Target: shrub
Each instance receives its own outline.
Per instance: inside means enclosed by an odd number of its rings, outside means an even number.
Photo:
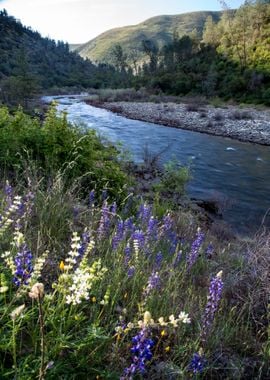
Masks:
[[[84,191],[88,191],[91,188],[102,189],[106,187],[109,191],[115,195],[121,193],[127,180],[126,176],[122,170],[118,160],[118,151],[109,143],[102,143],[93,130],[68,124],[65,112],[57,117],[55,105],[52,105],[47,114],[43,124],[23,113],[21,109],[17,110],[14,115],[10,115],[5,108],[0,109],[0,170],[10,176],[20,176],[30,161],[34,162],[40,176],[49,181],[58,171],[65,173],[64,177],[68,186],[75,181],[80,181]]]
[[[176,195],[177,199],[180,196],[184,195],[186,186],[190,178],[190,171],[188,167],[179,167],[179,164],[175,161],[171,161],[164,165],[164,171],[162,175],[159,184],[155,185],[156,190],[162,193],[167,193]]]

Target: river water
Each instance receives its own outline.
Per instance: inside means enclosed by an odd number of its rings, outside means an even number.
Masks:
[[[270,147],[236,141],[231,139],[178,129],[135,120],[131,120],[108,111],[87,105],[78,97],[74,98],[69,97],[57,97],[59,111],[67,111],[69,121],[78,124],[82,123],[91,128],[114,143],[120,142],[125,150],[129,151],[134,161],[141,163],[145,146],[154,154],[164,151],[161,157],[161,164],[174,159],[185,165],[190,164],[193,178],[188,186],[188,192],[190,196],[207,200],[217,200],[222,206],[223,219],[240,233],[255,232],[263,221],[266,226],[270,227],[270,216],[267,212],[270,207]],[[44,97],[45,102],[49,102],[54,97]]]

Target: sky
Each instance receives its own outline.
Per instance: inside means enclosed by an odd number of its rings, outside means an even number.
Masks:
[[[84,43],[95,37],[106,30],[117,27],[136,24],[154,16],[168,14],[178,14],[195,11],[204,10],[222,10],[219,0],[194,0],[190,1],[178,0],[0,0],[0,9],[5,8],[9,14],[20,20],[24,25],[29,26],[40,32],[42,36],[64,41],[70,43]],[[229,0],[225,3],[231,8],[238,8],[245,0]]]

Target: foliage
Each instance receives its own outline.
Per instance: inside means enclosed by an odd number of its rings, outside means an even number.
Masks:
[[[109,192],[115,196],[124,193],[124,186],[127,181],[126,175],[122,171],[117,159],[118,152],[110,143],[104,145],[93,130],[86,129],[68,124],[65,112],[58,117],[56,113],[56,106],[52,105],[47,114],[44,123],[27,115],[19,108],[14,115],[9,114],[6,108],[0,108],[0,168],[3,174],[20,177],[28,165],[34,165],[40,177],[45,177],[47,182],[58,172],[65,173],[65,180],[67,185],[78,182],[81,186],[82,191],[87,192],[89,188],[94,186],[97,190],[107,188]]]
[[[92,191],[89,202],[80,205],[80,212],[71,212],[78,203],[70,191],[58,185],[46,190],[33,180],[32,185],[17,196],[17,191],[7,183],[1,192],[0,263],[0,378],[41,379],[78,378],[130,379],[138,377],[167,379],[172,372],[180,379],[204,377],[208,379],[269,377],[267,329],[267,270],[256,274],[257,262],[251,253],[246,257],[227,252],[216,243],[210,244],[204,232],[194,226],[187,231],[179,229],[177,214],[167,213],[158,219],[151,205],[140,203],[130,196],[121,209],[104,199],[101,207]],[[57,211],[52,218],[60,217],[60,228],[55,230],[53,240],[51,226],[56,223],[46,216],[52,212],[55,206]],[[260,249],[269,252],[265,239]]]
[[[55,86],[60,87],[69,87],[76,86],[81,88],[92,87],[97,88],[115,84],[115,71],[112,66],[101,64],[96,66],[88,60],[84,60],[76,52],[70,52],[68,44],[61,41],[56,42],[48,38],[42,38],[39,33],[24,26],[17,20],[10,16],[4,10],[0,12],[0,26],[1,30],[0,39],[0,101],[9,104],[20,104],[25,107],[28,100],[37,92],[43,89],[48,89]]]
[[[178,198],[185,194],[185,188],[187,183],[190,179],[190,172],[188,167],[179,167],[178,163],[174,161],[171,161],[164,165],[164,170],[160,182],[156,186],[156,190],[160,192],[160,193],[164,193],[172,195],[174,194]]]
[[[127,62],[136,73],[136,66],[146,60],[146,55],[142,45],[142,41],[151,41],[161,48],[171,42],[175,33],[181,36],[188,34],[195,29],[201,37],[206,18],[210,15],[214,21],[218,21],[222,12],[201,11],[203,12],[194,12],[177,15],[171,15],[153,17],[137,25],[128,26],[107,31],[86,43],[76,48],[76,50],[82,57],[87,58],[95,62],[105,62],[113,64],[111,53],[113,46],[120,45],[124,53],[127,57]],[[134,56],[136,56],[136,62],[134,66]]]

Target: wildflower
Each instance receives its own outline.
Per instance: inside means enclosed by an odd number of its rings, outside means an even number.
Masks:
[[[135,253],[139,252],[138,251],[138,249],[142,249],[144,247],[145,239],[143,231],[137,230],[132,234],[132,238],[133,240]],[[136,249],[135,247],[136,244]]]
[[[168,347],[165,347],[165,352],[167,352],[167,354],[170,350],[171,349],[170,346],[166,346]]]
[[[170,315],[169,317],[169,321],[171,321],[168,323],[171,323],[173,327],[178,327],[178,325],[179,319],[175,319],[174,315]]]
[[[16,286],[24,285],[28,285],[30,277],[33,270],[32,258],[32,254],[30,250],[28,248],[24,242],[20,248],[20,250],[16,255],[14,259],[15,269],[14,277],[13,280]]]
[[[101,211],[101,216],[98,229],[98,238],[100,241],[109,230],[110,224],[109,214],[109,210],[108,205],[106,201],[104,201]]]
[[[124,236],[124,223],[125,222],[121,221],[117,224],[117,229],[114,236],[112,240],[112,246],[113,250],[116,250],[118,247]]]
[[[147,285],[144,291],[144,295],[145,299],[150,295],[151,291],[159,287],[160,283],[160,277],[158,273],[159,272],[152,272],[149,278],[148,279]]]
[[[9,288],[8,286],[8,282],[7,281],[4,273],[1,273],[0,276],[0,294],[3,294],[7,292]]]
[[[216,276],[212,278],[210,283],[208,297],[207,305],[206,306],[203,317],[202,326],[201,339],[205,340],[208,333],[214,320],[214,318],[215,314],[218,309],[219,303],[221,298],[223,287],[222,275],[222,271],[220,271]]]
[[[108,305],[110,297],[110,287],[108,287],[105,294],[103,300],[99,303],[102,305]]]
[[[74,305],[80,304],[84,300],[88,300],[90,296],[89,297],[89,293],[93,285],[98,281],[102,279],[107,270],[106,268],[102,268],[100,260],[94,262],[90,267],[86,264],[86,260],[82,260],[79,266],[75,271],[71,278],[72,284],[68,289],[69,293],[66,297],[66,303]]]
[[[33,281],[37,281],[41,276],[41,272],[44,266],[44,265],[49,253],[48,251],[45,251],[41,256],[37,258],[34,264],[33,269],[31,276],[31,280],[30,278],[31,284]]]
[[[168,324],[169,323],[165,322],[164,317],[160,317],[158,320],[158,321],[161,327],[162,326],[167,326]]]
[[[146,311],[144,314],[144,324],[147,325],[147,324],[151,323],[152,319],[151,314],[149,311]]]
[[[156,240],[157,238],[157,234],[158,220],[152,216],[151,216],[148,222],[147,231],[146,235],[147,235],[148,240]]]
[[[167,334],[165,330],[162,330],[160,334],[162,338],[163,337],[167,335]]]
[[[64,261],[61,261],[59,265],[60,270],[62,271],[66,268],[65,267]]]
[[[135,268],[136,267],[133,266],[129,267],[127,274],[129,278],[133,277],[135,273]]]
[[[44,285],[41,283],[37,283],[33,285],[30,292],[28,294],[30,298],[35,299],[39,299],[43,297],[44,295]]]
[[[154,342],[151,338],[151,332],[149,328],[144,327],[139,331],[140,332],[131,339],[133,344],[131,349],[132,357],[132,363],[129,367],[124,370],[124,374],[120,379],[132,379],[135,374],[138,373],[144,375],[147,369],[146,367],[148,362],[153,358],[152,348],[154,347]]]
[[[96,303],[96,297],[93,296],[91,299],[92,302],[95,303]]]
[[[94,204],[95,198],[95,191],[93,190],[91,190],[89,194],[89,205],[90,209]]]
[[[187,258],[188,268],[189,269],[193,266],[197,259],[199,254],[199,251],[203,242],[205,236],[204,233],[201,232],[200,228],[198,228],[195,240],[193,242],[191,248],[191,250]]]
[[[211,258],[212,255],[214,250],[214,247],[212,243],[210,243],[207,247],[205,251],[205,254],[207,258]]]
[[[191,319],[190,319],[188,314],[182,311],[182,313],[181,311],[178,317],[181,322],[185,324],[189,324],[191,323]]]
[[[205,358],[204,358],[202,354],[202,350],[200,350],[199,353],[194,353],[194,354],[189,365],[189,370],[193,372],[195,374],[201,373],[204,369],[207,363]]]
[[[9,289],[8,286],[0,286],[0,294],[6,293],[8,290]]]
[[[155,260],[156,267],[159,268],[161,267],[161,264],[163,260],[163,254],[160,252],[159,251],[156,255]]]
[[[81,246],[80,241],[81,240],[77,232],[73,232],[71,240],[71,251],[68,252],[68,256],[65,261],[66,262],[65,267],[65,269],[69,270],[72,269],[77,262],[77,260],[79,256],[80,255],[79,250]]]
[[[138,218],[140,220],[142,224],[146,224],[149,220],[151,218],[151,214],[152,210],[151,206],[150,206],[146,204],[143,204],[140,206]]]
[[[12,319],[14,322],[16,318],[19,317],[22,312],[25,308],[25,304],[23,304],[19,306],[14,309],[10,314],[11,319]]]

